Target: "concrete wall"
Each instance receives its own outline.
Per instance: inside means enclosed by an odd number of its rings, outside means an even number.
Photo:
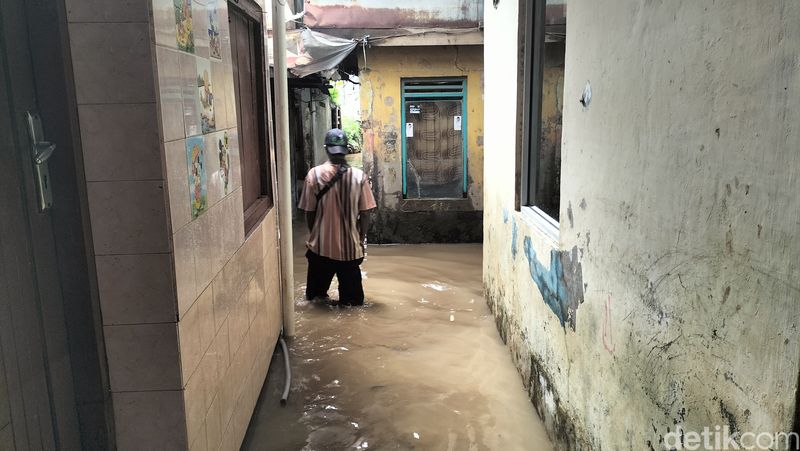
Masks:
[[[518,2],[500,0],[497,8],[486,2],[486,145],[492,156],[485,161],[484,281],[489,302],[534,403],[564,449],[663,449],[661,440],[680,423],[686,431],[721,425],[742,432],[792,430],[800,357],[797,326],[800,319],[800,244],[796,239],[800,201],[795,194],[800,168],[798,120],[800,29],[800,4],[789,2],[622,1],[609,3],[580,0],[569,2],[566,54],[559,237],[553,240],[523,212],[514,211],[517,108],[508,88],[516,85]],[[594,98],[585,110],[578,100],[588,79]]]
[[[298,98],[302,117],[303,140],[304,153],[311,166],[307,167],[305,172],[312,167],[324,163],[328,158],[324,146],[326,132],[331,129],[332,120],[330,98],[327,94],[323,94],[317,89],[304,88],[295,90],[295,94]]]
[[[263,220],[245,236],[237,127],[226,1],[187,1],[193,12],[194,46],[191,50],[178,48],[173,0],[141,0],[120,5],[93,3],[93,20],[69,26],[73,62],[98,284],[114,414],[117,449],[239,449],[258,396],[280,328],[281,318],[278,269],[276,208],[272,208]],[[213,94],[214,128],[204,130],[197,77],[205,72]],[[205,179],[205,197],[200,208],[192,208],[189,181]],[[213,52],[208,33],[211,12],[215,19],[220,40],[219,53]],[[204,148],[203,159],[192,176],[188,156],[195,145]]]
[[[428,47],[370,47],[367,52],[366,67],[362,54],[359,54],[361,116],[364,141],[363,160],[365,170],[371,178],[378,206],[370,234],[370,240],[380,242],[453,242],[480,241],[482,236],[483,182],[483,54],[482,46],[432,46]],[[402,199],[401,119],[402,113],[401,79],[415,77],[462,76],[467,78],[467,103],[465,110],[467,115],[468,195],[466,199],[450,200]]]

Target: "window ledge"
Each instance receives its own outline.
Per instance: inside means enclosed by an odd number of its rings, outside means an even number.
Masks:
[[[524,218],[528,223],[541,232],[544,237],[552,241],[553,246],[558,246],[560,237],[559,223],[535,206],[524,206],[520,209],[522,218]]]

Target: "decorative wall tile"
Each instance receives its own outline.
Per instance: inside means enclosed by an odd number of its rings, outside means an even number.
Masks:
[[[189,192],[188,172],[187,165],[186,142],[183,140],[169,142],[164,144],[165,159],[167,179],[167,185],[169,193],[170,212],[172,228],[173,232],[178,230],[191,221],[191,202]]]
[[[193,55],[181,54],[180,59],[181,84],[183,107],[183,114],[185,134],[188,137],[202,134],[200,118],[200,113],[201,109],[198,92],[197,77],[197,58]]]
[[[182,388],[177,329],[175,322],[162,324],[146,324],[111,326],[104,326],[104,332],[109,371],[110,384],[112,392],[156,390],[177,390]]]
[[[149,25],[145,23],[71,23],[69,27],[70,43],[78,104],[99,103],[150,103],[156,101],[153,71],[153,62],[149,32]]]
[[[186,156],[187,160],[189,196],[190,201],[192,218],[195,219],[208,210],[209,205],[208,200],[208,177],[206,168],[208,161],[206,150],[205,140],[203,136],[194,136],[186,139]]]
[[[182,80],[180,70],[181,52],[164,48],[157,46],[156,51],[157,56],[159,92],[160,99],[162,136],[164,141],[172,141],[186,137],[183,119]]]
[[[121,451],[135,450],[178,449],[184,449],[188,447],[182,391],[151,391],[145,392],[112,393],[112,398],[114,409],[114,414],[117,449]]]
[[[162,173],[159,141],[157,131],[156,104],[95,104],[91,105],[78,105],[86,181],[151,180],[161,180]]]
[[[239,136],[237,128],[233,128],[228,131],[231,160],[231,186],[233,190],[237,189],[242,186],[241,177],[241,162],[240,157]]]
[[[96,255],[151,253],[166,253],[170,251],[163,182],[159,181],[127,181],[123,182],[88,182],[87,187],[94,248]],[[136,218],[135,222],[130,218]]]
[[[209,42],[209,55],[211,59],[222,60],[221,36],[220,5],[225,2],[222,0],[208,0],[207,10],[208,22],[207,31]],[[222,17],[223,19],[227,19],[227,17]]]
[[[174,281],[172,275],[171,258],[169,254],[141,254],[135,255],[96,256],[96,266],[103,324],[110,325],[169,322],[176,319],[176,304],[173,286]]]
[[[196,49],[196,35],[197,25],[195,19],[197,9],[193,0],[173,0],[174,8],[174,13],[176,28],[176,36],[178,49],[185,52],[191,53],[195,53]]]
[[[201,130],[203,134],[214,132],[216,128],[215,103],[214,98],[214,87],[212,83],[211,66],[210,61],[206,58],[199,57],[196,59],[197,69],[196,75],[197,85],[197,91],[200,107],[200,112]]]
[[[230,158],[228,140],[225,138],[226,132],[218,132],[205,135],[205,146],[207,150],[207,155],[205,168],[208,182],[208,204],[213,207],[216,204],[227,194],[227,190],[229,186],[230,170]]]

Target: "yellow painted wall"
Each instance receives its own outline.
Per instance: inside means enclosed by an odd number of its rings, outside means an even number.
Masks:
[[[398,209],[402,196],[402,164],[401,129],[402,111],[401,78],[462,76],[467,78],[468,173],[468,188],[469,208],[473,210],[483,210],[483,46],[425,46],[421,47],[373,47],[368,49],[365,66],[363,53],[359,54],[361,115],[364,138],[364,165],[373,180],[373,185],[379,187],[378,194],[379,208]]]

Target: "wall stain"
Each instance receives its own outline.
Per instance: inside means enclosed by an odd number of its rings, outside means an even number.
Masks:
[[[517,224],[515,219],[516,218],[512,219],[512,232],[511,249],[512,257],[515,261],[516,258],[517,252],[517,247],[518,229]]]
[[[524,240],[524,251],[528,260],[531,277],[538,287],[545,302],[560,320],[563,328],[567,323],[574,332],[576,327],[576,310],[584,300],[581,262],[578,261],[578,250],[576,245],[570,251],[551,250],[551,257],[550,268],[546,269],[539,261],[533,248],[530,237],[526,236]]]
[[[509,217],[509,210],[507,209],[503,209],[503,221],[506,225],[508,223]]]
[[[567,214],[570,226],[570,228],[574,228],[574,220],[572,208],[571,203],[570,201],[568,204]]]
[[[398,138],[398,134],[393,126],[384,126],[384,129],[382,133],[382,138],[384,145],[384,150],[386,154],[393,154],[396,150],[396,146]]]

